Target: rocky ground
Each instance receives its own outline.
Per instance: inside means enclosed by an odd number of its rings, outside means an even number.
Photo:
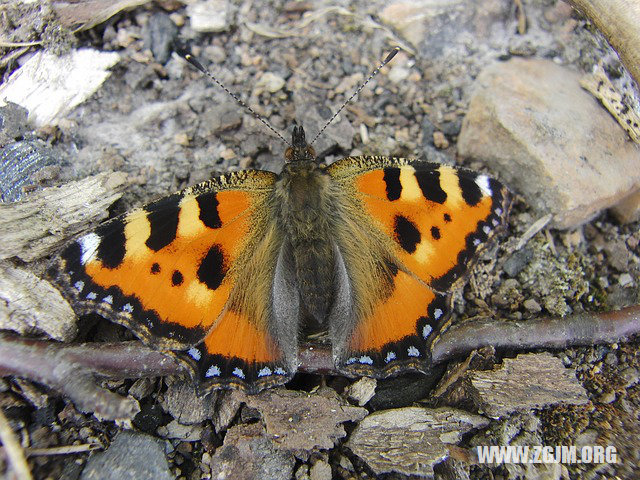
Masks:
[[[326,162],[361,153],[429,159],[485,171],[502,180],[516,195],[508,232],[480,260],[464,290],[455,293],[454,322],[483,316],[523,321],[534,317],[614,310],[640,302],[639,199],[640,149],[602,106],[579,83],[599,63],[634,108],[633,87],[616,57],[590,24],[560,0],[520,2],[507,0],[438,2],[254,2],[162,0],[103,15],[98,7],[74,23],[53,7],[33,4],[28,9],[3,6],[0,37],[21,46],[3,46],[4,81],[39,48],[58,54],[84,48],[119,54],[104,61],[111,72],[78,107],[25,121],[20,109],[4,106],[2,135],[4,171],[1,183],[4,201],[27,200],[30,191],[109,171],[126,172],[126,188],[109,213],[116,214],[225,171],[252,168],[280,171],[285,145],[223,91],[170,50],[171,41],[186,42],[211,72],[287,138],[294,119],[313,137],[394,45],[402,51],[331,124],[315,146]],[[250,398],[238,392],[214,392],[200,399],[190,383],[174,377],[108,382],[110,389],[138,400],[142,409],[127,428],[82,412],[40,384],[13,378],[0,379],[0,405],[26,449],[42,449],[28,460],[34,478],[254,478],[295,479],[436,477],[441,478],[632,478],[640,459],[640,393],[638,340],[613,344],[580,347],[523,357],[514,352],[483,351],[432,380],[413,375],[384,381],[310,378],[300,375],[289,389],[276,389]],[[478,465],[471,447],[483,445],[616,445],[619,463],[612,465]],[[94,316],[80,319],[76,341],[130,339],[122,328]],[[24,175],[5,170],[12,160],[6,148],[36,150],[38,157]],[[483,377],[487,370],[507,375],[503,408],[496,410],[485,384],[496,385],[498,377]],[[79,84],[85,87],[105,57],[95,58]],[[528,385],[541,380],[549,395],[533,399]],[[11,263],[41,274],[44,261]],[[72,445],[78,449],[52,456],[55,447]],[[0,471],[7,472],[7,459],[0,454]],[[54,102],[43,95],[34,105]],[[74,35],[69,24],[84,27]]]

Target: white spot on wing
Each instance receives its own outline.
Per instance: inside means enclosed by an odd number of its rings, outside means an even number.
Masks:
[[[217,365],[213,365],[208,368],[208,369],[205,374],[205,377],[208,378],[213,377],[217,377],[221,375],[221,371],[219,367]]]
[[[485,225],[482,229],[485,234],[489,235],[490,231],[491,233],[491,228],[489,226]]]
[[[479,175],[476,179],[476,183],[480,188],[487,196],[491,196],[492,195],[492,191],[490,185],[489,179],[490,178],[485,175]]]
[[[385,363],[389,363],[391,361],[396,359],[396,355],[395,352],[391,351],[389,351],[386,356],[385,359]]]
[[[82,281],[77,281],[74,285],[75,289],[79,292],[83,292],[82,291],[84,287],[84,282]]]
[[[275,374],[280,375],[286,375],[286,371],[282,368],[281,367],[277,367],[274,371]]]
[[[243,370],[237,367],[233,370],[232,374],[242,379],[246,378],[245,377]]]
[[[272,373],[271,369],[267,367],[264,367],[258,371],[258,377],[270,376]]]
[[[373,363],[373,361],[371,357],[364,355],[358,359],[359,363],[364,364],[372,365]]]
[[[430,325],[426,325],[423,327],[422,334],[422,335],[424,339],[428,338],[428,337],[433,330],[431,326]],[[411,347],[414,348],[416,347]]]
[[[501,216],[503,212],[501,208],[497,207],[494,211],[496,215]]]
[[[122,307],[122,310],[126,312],[131,313],[133,312],[133,307],[129,302]]]
[[[358,360],[354,357],[350,357],[352,358],[347,359],[346,364],[349,365],[353,364]]]
[[[418,349],[414,346],[410,346],[407,350],[407,355],[411,357],[419,357],[420,355],[420,353]]]
[[[105,303],[112,305],[113,303],[113,299],[112,295],[108,295],[102,299],[102,302]]]
[[[434,318],[438,321],[443,314],[443,310],[439,308],[436,308],[434,311]]]
[[[80,263],[84,265],[93,257],[99,245],[101,240],[99,236],[95,233],[90,233],[78,239],[77,242],[81,248],[81,252]]]
[[[476,238],[473,241],[473,245],[476,246],[480,245],[481,242],[480,239]]]
[[[189,356],[191,356],[194,360],[199,361],[201,358],[201,353],[199,349],[195,347],[191,347],[187,352]]]
[[[95,300],[97,298],[97,294],[95,292],[91,292],[87,294],[86,299],[91,300]]]

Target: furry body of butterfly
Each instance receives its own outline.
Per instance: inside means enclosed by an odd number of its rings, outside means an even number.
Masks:
[[[126,326],[148,344],[165,349],[189,349],[184,359],[205,387],[237,386],[252,392],[288,381],[298,368],[298,346],[306,335],[322,331],[331,346],[336,369],[350,376],[365,374],[382,378],[406,370],[429,371],[431,344],[447,321],[451,294],[494,233],[504,226],[510,201],[507,190],[496,180],[467,170],[425,162],[382,157],[349,157],[327,166],[319,164],[300,127],[294,127],[292,147],[285,154],[286,163],[280,175],[256,170],[228,173],[111,220],[70,244],[53,263],[50,274],[79,313],[97,312]]]

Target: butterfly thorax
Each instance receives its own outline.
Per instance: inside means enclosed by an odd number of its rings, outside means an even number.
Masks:
[[[284,243],[287,255],[290,259],[292,268],[295,272],[296,283],[300,296],[300,303],[317,326],[322,326],[327,317],[333,300],[334,248],[331,239],[331,224],[332,213],[335,209],[330,192],[331,182],[324,166],[313,161],[298,161],[286,164],[276,184],[275,190],[279,207],[279,220],[285,235]]]

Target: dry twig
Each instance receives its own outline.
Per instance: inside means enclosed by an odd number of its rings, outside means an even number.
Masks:
[[[77,345],[67,345],[55,342],[23,339],[14,335],[0,334],[0,375],[18,375],[43,383],[59,391],[71,399],[78,408],[84,411],[93,411],[105,418],[118,419],[130,419],[137,411],[137,403],[132,398],[124,398],[96,385],[96,377],[115,379],[148,377],[181,374],[187,371],[172,354],[154,350],[136,341],[117,343],[89,343]],[[572,345],[588,345],[621,341],[640,333],[640,304],[614,312],[602,313],[583,313],[561,318],[539,318],[519,322],[491,319],[480,319],[453,326],[442,334],[433,346],[432,359],[435,365],[485,346],[518,350],[534,348],[562,348]],[[306,346],[299,351],[300,371],[319,374],[340,374],[334,370],[331,352],[327,347]]]
[[[31,480],[32,478],[24,453],[19,442],[10,426],[8,421],[1,409],[0,410],[0,437],[10,463],[13,467],[15,474],[19,480]]]

